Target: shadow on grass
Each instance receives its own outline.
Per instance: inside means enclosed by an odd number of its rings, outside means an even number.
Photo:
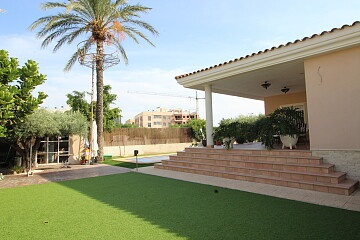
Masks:
[[[63,186],[68,187],[111,207],[127,212],[175,235],[180,238],[197,240],[202,239],[344,239],[360,239],[360,213],[277,198],[228,189],[135,173],[126,173],[93,178],[81,179],[72,181],[58,182]],[[150,231],[147,239],[156,239]],[[119,225],[132,224],[131,222],[119,222]],[[107,220],[105,215],[103,221]]]

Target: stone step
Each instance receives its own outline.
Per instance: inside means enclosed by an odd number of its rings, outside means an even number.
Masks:
[[[211,153],[222,153],[226,154],[237,153],[248,155],[258,155],[285,156],[290,156],[307,157],[311,157],[313,153],[309,150],[298,150],[294,149],[290,150],[285,149],[281,150],[277,150],[273,149],[274,150],[256,149],[228,149],[230,150],[224,149],[209,148],[203,147],[190,147],[185,149],[185,152],[190,152]]]
[[[321,173],[317,172],[305,171],[297,171],[285,170],[270,168],[255,168],[244,165],[245,166],[223,165],[218,163],[214,164],[194,162],[184,161],[163,160],[162,163],[167,166],[181,166],[201,169],[204,170],[209,170],[226,172],[231,173],[242,173],[254,175],[261,175],[279,177],[285,179],[290,179],[311,181],[315,181],[327,183],[339,183],[346,179],[346,174],[342,172]],[[230,163],[233,164],[233,162]]]
[[[246,181],[268,184],[276,185],[281,186],[311,190],[336,194],[349,195],[357,189],[359,182],[347,179],[338,184],[332,183],[326,183],[314,181],[303,180],[289,179],[285,179],[278,177],[273,176],[255,175],[243,173],[218,171],[210,170],[198,169],[190,167],[178,166],[169,166],[159,163],[155,164],[155,168],[176,171],[198,174],[231,179]]]
[[[178,152],[176,156],[187,157],[192,158],[201,156],[201,157],[209,159],[214,159],[237,160],[249,160],[265,162],[289,163],[307,164],[311,164],[318,165],[323,163],[323,159],[320,157],[316,157],[308,156],[310,157],[296,156],[291,156],[269,155],[261,155],[263,154],[257,155],[253,154],[251,155],[242,153],[238,151],[230,152],[226,154],[222,153],[210,152],[212,153],[204,152],[194,152]]]
[[[318,173],[329,173],[334,172],[334,164],[325,164],[325,163],[317,165],[311,164],[286,163],[255,161],[247,160],[249,161],[241,160],[231,160],[217,159],[213,159],[202,157],[192,157],[192,158],[180,156],[174,156],[170,156],[170,160],[174,161],[191,162],[206,164],[219,165],[223,165],[235,167],[245,167],[263,169],[271,169],[285,171],[307,172]]]

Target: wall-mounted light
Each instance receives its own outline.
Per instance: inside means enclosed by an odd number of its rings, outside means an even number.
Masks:
[[[261,85],[262,87],[266,89],[271,86],[271,83],[267,81],[266,81],[262,84]]]
[[[290,89],[288,87],[285,86],[281,89],[281,93],[282,91],[285,95]]]

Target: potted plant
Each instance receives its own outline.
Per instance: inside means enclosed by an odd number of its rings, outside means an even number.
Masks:
[[[80,158],[80,164],[83,165],[86,163],[86,155],[84,154],[82,154]]]
[[[225,121],[221,121],[219,125],[215,130],[213,134],[213,138],[217,141],[222,141],[222,144],[223,142],[225,148],[228,149],[233,148],[233,144],[235,140],[236,132],[237,131],[239,127],[239,123],[234,121],[232,122]]]
[[[17,174],[23,173],[24,172],[24,168],[22,166],[18,166],[16,165],[12,167],[11,166],[10,170],[14,175]]]
[[[246,142],[246,134],[247,130],[246,127],[247,123],[243,122],[239,122],[237,123],[238,127],[235,129],[234,136],[235,140],[237,143],[238,144],[242,144]]]
[[[256,126],[256,122],[240,122],[239,121],[238,126],[235,130],[235,139],[238,144],[249,143],[251,143],[257,139],[258,135],[258,131]]]
[[[213,135],[214,145],[219,146],[223,145],[222,144],[222,137],[221,137],[219,132],[218,131],[218,127],[214,127],[213,131]]]
[[[273,149],[274,140],[274,136],[279,136],[284,141],[282,146],[291,147],[296,145],[298,137],[300,130],[299,125],[302,125],[304,122],[303,112],[293,107],[285,107],[277,109],[272,113],[267,116],[262,118],[257,121],[259,132],[259,138],[265,146],[269,149]]]
[[[190,121],[186,124],[186,125],[191,128],[191,136],[193,140],[192,146],[197,146],[198,144],[198,142],[202,142],[202,146],[206,146],[206,139],[205,135],[206,131],[206,121],[201,119],[194,119]]]

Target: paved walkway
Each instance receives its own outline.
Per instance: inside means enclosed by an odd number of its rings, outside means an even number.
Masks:
[[[335,194],[325,193],[307,190],[284,187],[258,183],[221,178],[202,175],[180,172],[166,170],[156,169],[153,167],[144,167],[139,169],[140,174],[141,173],[159,176],[193,182],[210,185],[232,189],[255,193],[277,197],[305,202],[339,208],[356,211],[360,211],[360,191],[359,189],[350,196],[339,195]]]
[[[71,168],[59,168],[59,166],[53,166],[53,168],[49,168],[42,170],[35,170],[34,175],[29,177],[25,174],[15,175],[5,175],[3,180],[0,181],[0,188],[10,188],[14,187],[30,185],[39,184],[50,182],[55,182],[85,178],[101,176],[114,174],[123,173],[131,171],[130,169],[113,166],[102,164],[96,165],[71,165]]]

